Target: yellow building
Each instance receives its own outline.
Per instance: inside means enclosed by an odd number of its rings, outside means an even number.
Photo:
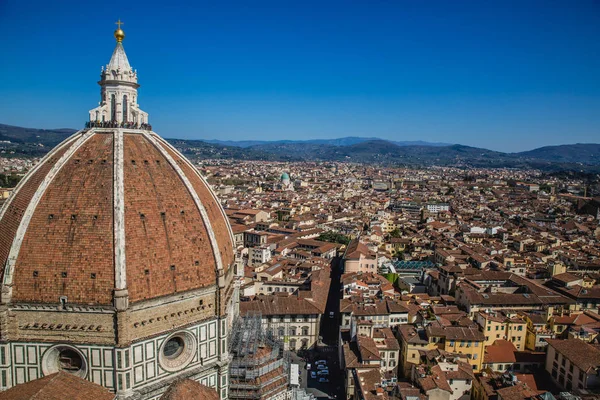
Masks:
[[[527,324],[527,330],[525,348],[526,350],[537,351],[544,351],[547,344],[546,340],[551,339],[555,337],[554,333],[550,328],[544,314],[540,313],[522,312],[521,314],[526,322]]]
[[[389,218],[382,220],[382,228],[384,232],[385,233],[389,233],[400,227],[400,226],[398,222],[399,221]]]
[[[411,325],[398,325],[398,339],[401,348],[400,353],[400,361],[402,373],[406,377],[410,376],[412,365],[418,365],[421,360],[421,356],[420,352],[432,350],[436,348],[436,344],[430,342],[424,329],[418,329]]]
[[[14,190],[11,188],[0,188],[0,199],[4,200],[8,198],[12,192]]]
[[[515,313],[490,311],[492,312],[480,312],[475,313],[475,320],[481,328],[485,337],[484,346],[492,345],[497,339],[506,340],[513,343],[517,350],[525,350],[527,331],[527,322]]]
[[[475,372],[479,372],[482,366],[484,353],[484,347],[485,338],[482,332],[474,327],[444,326],[437,323],[433,323],[426,328],[426,333],[429,343],[434,345],[448,352],[467,355],[468,362],[472,367]]]

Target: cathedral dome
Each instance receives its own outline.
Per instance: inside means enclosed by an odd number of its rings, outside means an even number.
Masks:
[[[107,110],[112,119],[91,121],[86,128],[67,139],[50,152],[23,180],[0,212],[0,276],[3,281],[2,302],[47,303],[63,303],[87,305],[108,305],[113,303],[114,297],[125,294],[132,303],[214,285],[234,261],[233,238],[227,218],[214,193],[189,161],[151,129],[147,122],[147,114],[137,106],[137,89],[131,85],[132,79],[137,85],[137,76],[134,76],[119,39],[113,57],[101,76],[105,102],[89,113],[91,117]],[[134,110],[140,118],[133,120]]]
[[[4,389],[62,371],[106,387],[123,399],[158,399],[174,380],[188,378],[215,389],[220,398],[226,398],[228,389],[227,335],[238,312],[238,289],[234,282],[234,239],[226,214],[208,184],[188,160],[151,129],[147,115],[138,104],[138,75],[129,64],[122,42],[124,34],[119,28],[112,57],[100,73],[101,103],[91,110],[85,128],[68,138],[51,151],[24,177],[0,210],[0,353],[9,355],[8,366],[0,365]],[[23,362],[26,368],[12,368]]]
[[[43,303],[59,303],[61,296],[76,304],[112,304],[114,288],[127,288],[130,302],[149,299],[216,284],[219,269],[225,272],[233,260],[233,244],[226,216],[211,189],[191,164],[165,141],[154,133],[123,129],[93,129],[75,134],[55,148],[25,177],[0,215],[0,263],[6,265],[4,283],[11,282],[12,302]]]

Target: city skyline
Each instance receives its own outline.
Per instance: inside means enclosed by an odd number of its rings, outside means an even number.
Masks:
[[[115,11],[112,7],[65,2],[51,7],[40,2],[0,4],[0,29],[3,51],[12,61],[0,66],[0,73],[7,78],[0,83],[0,123],[37,128],[79,128],[87,118],[80,105],[95,105],[99,88],[89,82],[101,70],[95,52],[108,53],[113,43],[108,33],[115,29],[114,22],[121,18],[127,36],[124,45],[140,73],[141,106],[156,117],[151,123],[167,137],[191,139],[250,140],[312,139],[357,136],[402,141],[425,141],[455,143],[509,152],[527,150],[548,145],[597,142],[600,119],[596,112],[600,105],[600,83],[595,73],[600,65],[598,37],[600,9],[595,2],[578,2],[576,6],[542,2],[484,5],[468,2],[456,7],[442,3],[417,4],[312,3],[277,5],[266,1],[250,8],[241,4],[184,6],[177,8],[141,7],[135,2],[123,4]],[[26,12],[32,7],[41,12]]]

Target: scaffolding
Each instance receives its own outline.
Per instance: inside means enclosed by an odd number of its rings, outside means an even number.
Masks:
[[[232,359],[230,366],[230,376],[229,399],[257,399],[264,400],[285,398],[288,384],[289,368],[289,361],[287,353],[283,351],[283,343],[264,331],[262,324],[262,315],[258,313],[252,313],[242,317],[238,317],[234,323],[230,338],[230,352]]]
[[[292,388],[290,398],[290,400],[316,400],[316,397],[312,394],[307,393],[304,389],[298,388]]]

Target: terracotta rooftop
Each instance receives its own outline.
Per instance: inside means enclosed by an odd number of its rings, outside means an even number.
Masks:
[[[191,399],[214,400],[219,400],[219,396],[216,391],[190,379],[180,379],[173,383],[159,400],[186,400]]]
[[[465,340],[484,341],[485,339],[484,334],[476,328],[472,327],[444,326],[439,325],[434,322],[427,327],[426,330],[428,336],[444,337],[447,340]]]
[[[513,343],[505,340],[496,340],[493,344],[485,347],[484,363],[488,364],[499,363],[516,363],[515,351],[517,350]]]
[[[295,295],[290,295],[285,297],[269,295],[261,295],[250,301],[245,301],[240,303],[240,315],[245,315],[256,310],[265,316],[274,315],[297,314],[301,315],[322,314],[325,310],[329,288],[331,281],[328,268],[323,268],[312,272],[310,279],[310,290],[298,290]]]
[[[530,388],[525,384],[521,383],[516,383],[518,384],[497,390],[498,395],[504,400],[521,400],[533,398],[538,395],[538,392]]]
[[[587,343],[578,339],[567,339],[563,340],[557,339],[547,339],[548,345],[553,347],[558,352],[583,371],[591,371],[600,368],[600,348]]]
[[[375,257],[374,253],[368,249],[369,248],[358,239],[354,239],[349,243],[344,256],[345,259],[357,259],[361,257]]]
[[[63,372],[59,372],[42,378],[15,386],[8,390],[0,393],[1,400],[63,400],[67,399],[72,400],[111,400],[115,399],[115,395],[105,388],[101,386],[71,374]]]

